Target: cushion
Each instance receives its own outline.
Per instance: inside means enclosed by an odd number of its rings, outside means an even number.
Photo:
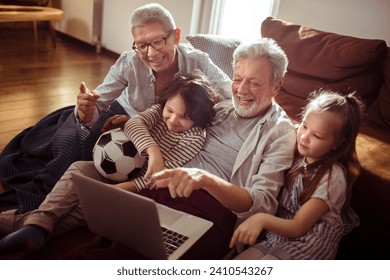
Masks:
[[[311,91],[319,89],[325,89],[338,91],[341,93],[347,93],[356,91],[367,105],[371,104],[373,100],[377,97],[380,86],[383,79],[382,70],[382,63],[387,51],[386,41],[380,40],[364,39],[341,35],[333,33],[321,31],[285,21],[269,17],[263,21],[261,28],[262,37],[269,37],[274,39],[285,51],[289,60],[288,72],[283,86],[284,90],[291,94],[296,95],[302,98],[306,99]]]
[[[381,125],[390,129],[390,109],[389,111],[390,105],[390,48],[388,48],[387,56],[386,56],[384,68],[384,82],[383,82],[379,92],[378,98],[374,101],[373,105],[369,108],[368,115],[368,120]]]
[[[233,73],[232,60],[233,53],[236,48],[241,42],[241,40],[235,38],[231,38],[225,37],[221,35],[201,34],[194,35],[190,35],[186,36],[186,38],[194,48],[198,49],[207,53],[208,53],[212,61],[231,78],[233,77]]]

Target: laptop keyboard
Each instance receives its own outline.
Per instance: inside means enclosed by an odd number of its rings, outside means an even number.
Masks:
[[[164,227],[161,227],[163,232],[163,237],[165,245],[165,248],[168,256],[171,254],[186,241],[189,237],[173,231]]]

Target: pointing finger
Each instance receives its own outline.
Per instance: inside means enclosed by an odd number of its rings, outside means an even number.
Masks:
[[[167,169],[160,171],[153,174],[152,177],[153,179],[157,181],[158,180],[169,179],[173,177],[175,173],[176,172],[172,169]]]
[[[91,95],[93,95],[87,87],[85,83],[86,82],[81,82],[80,86],[79,88],[82,93],[87,93]]]

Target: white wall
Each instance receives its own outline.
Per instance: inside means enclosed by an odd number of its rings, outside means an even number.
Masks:
[[[154,2],[161,4],[171,12],[175,20],[177,26],[181,28],[182,32],[182,41],[185,40],[185,36],[189,34],[190,30],[192,10],[194,0],[161,0],[157,1],[137,0],[104,0],[103,13],[102,40],[102,47],[117,53],[120,53],[126,50],[130,50],[133,40],[128,23],[129,18],[134,9],[147,3]]]
[[[64,20],[54,21],[55,29],[61,32],[71,36],[92,45],[97,38],[93,38],[94,24],[93,20],[94,14],[94,2],[97,0],[85,0],[81,1],[77,0],[51,0],[51,6],[60,9],[64,10]]]
[[[275,17],[321,30],[347,35],[364,38],[385,40],[390,47],[390,0],[274,0],[278,3]],[[103,0],[102,36],[101,39],[102,47],[114,52],[120,53],[126,50],[130,50],[133,39],[128,26],[128,21],[131,14],[134,9],[140,6],[153,1],[143,0]],[[210,20],[210,11],[212,4],[212,0],[153,0],[161,4],[171,11],[178,27],[182,29],[182,42],[186,42],[185,36],[189,34],[200,33],[207,33],[208,27]],[[82,0],[53,0],[56,2],[80,1]],[[68,11],[64,10],[66,17]],[[198,18],[193,17],[193,10],[196,17]],[[237,0],[226,0],[229,1],[239,1]],[[84,19],[77,19],[81,21]]]
[[[280,0],[278,18],[325,31],[369,39],[382,39],[386,41],[388,46],[390,46],[390,0]]]

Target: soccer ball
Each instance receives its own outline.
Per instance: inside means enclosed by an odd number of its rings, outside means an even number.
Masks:
[[[134,145],[128,138],[121,128],[117,128],[112,130],[111,130],[104,133],[100,136],[95,145],[93,151],[93,158],[94,164],[99,173],[108,179],[119,182],[125,181],[132,177],[135,173],[141,169],[145,162],[145,158],[140,156]]]

